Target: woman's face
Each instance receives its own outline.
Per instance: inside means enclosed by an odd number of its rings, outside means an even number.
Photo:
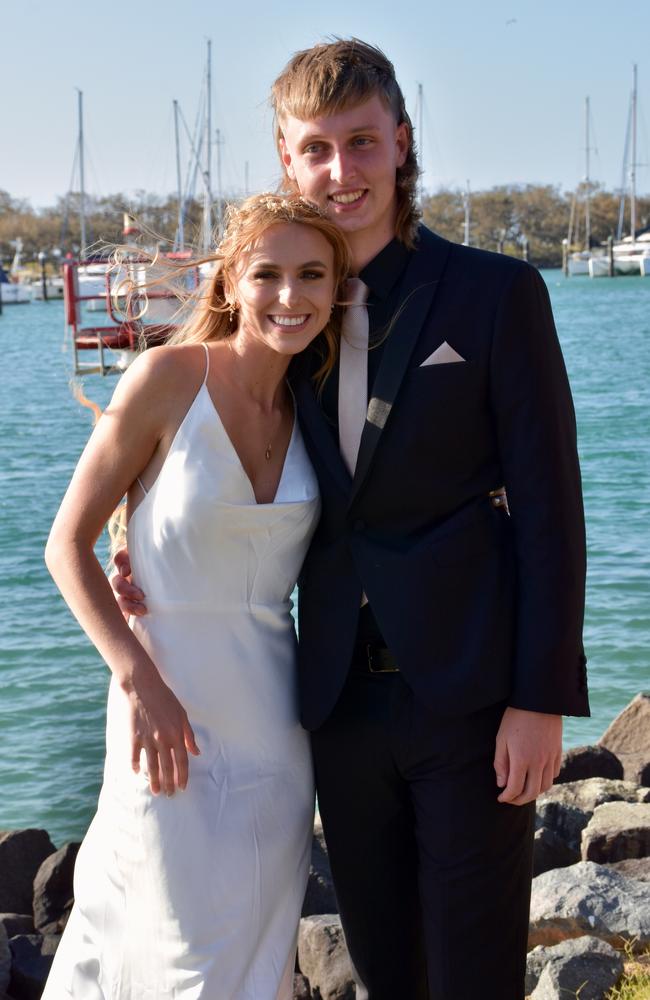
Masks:
[[[335,293],[334,251],[327,239],[318,231],[307,225],[298,223],[279,223],[265,231],[250,251],[244,255],[233,277],[239,319],[237,336],[252,339],[283,355],[294,355],[303,350],[325,326],[329,318]]]

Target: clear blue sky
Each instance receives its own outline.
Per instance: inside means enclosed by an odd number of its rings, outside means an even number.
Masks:
[[[106,4],[37,0],[28,5],[2,3],[0,51],[1,108],[0,187],[41,207],[68,189],[76,135],[76,86],[84,91],[87,144],[87,190],[100,195],[143,188],[161,194],[175,188],[172,99],[177,98],[189,123],[194,120],[202,79],[207,37],[213,40],[214,125],[223,133],[223,190],[241,193],[248,160],[250,190],[273,188],[278,179],[267,100],[269,85],[292,53],[330,35],[356,35],[381,46],[391,57],[413,113],[418,82],[423,83],[426,109],[423,140],[425,187],[462,186],[468,178],[474,190],[509,182],[556,183],[571,189],[584,173],[583,99],[590,94],[598,154],[592,154],[592,176],[612,187],[618,187],[633,62],[639,62],[639,161],[650,163],[647,123],[650,119],[650,7],[597,0],[581,4],[564,0],[427,0],[332,0],[328,3],[248,0],[228,3],[203,0],[136,0]],[[638,170],[639,191],[650,192],[650,167]]]

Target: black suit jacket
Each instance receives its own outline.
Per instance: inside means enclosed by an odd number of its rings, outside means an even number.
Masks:
[[[417,246],[404,275],[399,301],[405,303],[389,336],[372,392],[354,479],[349,476],[309,378],[309,358],[299,361],[292,374],[302,432],[320,484],[324,510],[301,573],[299,595],[299,668],[302,721],[307,728],[317,728],[331,712],[347,675],[355,639],[361,594],[365,590],[382,633],[414,693],[440,714],[465,714],[506,698],[511,706],[543,712],[588,715],[585,662],[581,638],[584,606],[585,540],[573,405],[545,285],[535,268],[514,259],[452,244],[421,227]],[[445,341],[466,360],[420,367],[422,361]],[[492,505],[488,493],[505,484],[512,516]]]

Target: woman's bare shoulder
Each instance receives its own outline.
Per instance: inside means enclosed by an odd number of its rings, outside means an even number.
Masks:
[[[136,395],[141,402],[171,398],[185,394],[191,395],[193,390],[202,380],[205,369],[205,352],[202,344],[182,344],[178,345],[163,345],[147,349],[138,355],[121,378],[114,397],[121,397],[124,401]]]

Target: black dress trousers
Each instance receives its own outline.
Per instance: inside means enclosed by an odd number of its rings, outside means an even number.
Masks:
[[[460,718],[436,715],[415,699],[400,673],[374,675],[354,672],[354,667],[332,715],[312,736],[319,806],[346,938],[355,969],[371,1000],[523,1000],[534,828],[534,804],[518,807],[499,803],[493,763],[496,736],[505,705],[497,704]]]

